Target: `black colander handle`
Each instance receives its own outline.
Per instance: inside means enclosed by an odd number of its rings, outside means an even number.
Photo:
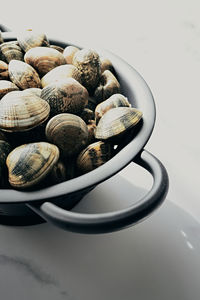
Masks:
[[[168,190],[169,181],[167,172],[164,166],[157,158],[147,151],[144,150],[132,161],[143,167],[152,175],[154,181],[151,189],[141,200],[127,208],[118,211],[105,213],[93,214],[78,213],[76,212],[68,211],[50,202],[46,202],[38,207],[32,204],[26,204],[32,209],[45,219],[59,227],[69,231],[81,233],[93,233],[91,234],[111,232],[119,230],[137,223],[153,212],[162,202],[165,198]]]

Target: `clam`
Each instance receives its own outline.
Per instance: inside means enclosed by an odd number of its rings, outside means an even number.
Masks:
[[[114,72],[114,68],[111,61],[107,58],[103,56],[100,56],[101,67],[101,71],[102,73],[106,70],[108,70],[112,72],[113,74]]]
[[[119,93],[120,91],[120,85],[118,81],[111,71],[107,70],[105,70],[102,74],[98,85],[94,92],[94,98],[99,102],[101,102],[105,100],[115,93]]]
[[[88,132],[87,127],[84,121],[78,116],[72,114],[66,113],[62,113],[64,114],[59,114],[50,119],[47,124],[46,129],[46,136],[48,141],[58,146],[61,151],[64,157],[68,156],[72,156],[78,154],[84,147],[87,143],[88,137]]]
[[[80,70],[82,78],[82,84],[86,87],[91,95],[98,84],[100,78],[101,72],[101,66],[100,59],[98,53],[94,50],[85,48],[76,52],[73,58],[73,65],[77,67]]]
[[[77,166],[78,170],[82,173],[86,173],[93,170],[102,165],[110,159],[112,155],[112,148],[110,144],[102,141],[98,141],[89,145],[83,150],[81,152],[78,156],[77,159]]]
[[[24,55],[24,54],[17,41],[8,41],[10,42],[5,42],[0,45],[1,56],[5,58],[4,59],[8,64],[12,59],[23,61]]]
[[[62,65],[66,63],[64,58],[62,54],[57,50],[49,47],[36,47],[27,51],[24,57],[25,62],[29,64],[36,69],[38,73],[42,76],[43,76],[51,70],[60,65]]]
[[[8,156],[6,162],[8,169],[9,177],[9,181],[12,186],[16,188],[26,188],[31,187],[37,184],[43,180],[49,173],[57,162],[59,158],[59,150],[56,146],[49,143],[43,142],[37,143],[31,143],[19,146],[12,151]]]
[[[45,34],[30,30],[25,30],[27,31],[23,31],[18,34],[17,40],[21,48],[26,52],[30,49],[36,47],[42,46],[46,46],[48,47],[50,46],[47,38]]]
[[[76,79],[80,84],[81,82],[81,74],[79,70],[74,66],[69,64],[70,65],[62,65],[55,68],[48,72],[47,74],[42,77],[41,82],[42,87],[44,87],[56,81],[62,80],[68,78],[72,78]]]
[[[25,94],[21,91],[12,91],[3,97],[0,102],[0,129],[4,131],[13,132],[17,132],[29,130],[41,124],[48,118],[50,110],[49,104],[46,101],[35,95],[29,94]]]
[[[33,67],[32,67],[28,64],[24,62],[16,60],[11,60],[13,61],[10,61],[8,68],[10,78],[12,82],[16,84],[19,88],[23,89],[32,88],[38,88],[41,86],[40,81],[39,75],[38,74]]]
[[[65,59],[67,64],[72,64],[73,60],[73,58],[76,52],[80,50],[80,49],[74,46],[68,46],[64,49],[63,54],[63,55]]]
[[[16,91],[20,89],[13,83],[7,80],[0,80],[0,99],[5,95],[8,93],[12,91]]]
[[[131,105],[127,98],[121,94],[115,94],[110,97],[97,105],[95,111],[95,118],[97,123],[104,113],[105,113],[110,109],[118,107],[131,107]]]
[[[142,112],[135,108],[129,107],[118,107],[108,110],[101,118],[97,126],[95,133],[95,138],[102,140],[106,140],[115,137],[115,138],[120,136],[128,130],[134,126],[141,120],[142,116]]]
[[[1,60],[0,61],[0,80],[7,80],[9,78],[8,69],[8,64],[5,62]]]
[[[88,99],[88,93],[85,87],[80,84],[79,82],[72,78],[66,78],[68,79],[57,81],[49,85],[42,89],[41,96],[41,98],[45,100],[49,103],[51,110],[51,115],[53,115],[66,112],[76,114],[80,114],[87,103]]]
[[[50,45],[50,49],[51,48],[55,49],[61,53],[63,53],[64,49],[63,47],[56,45]]]
[[[38,88],[29,88],[24,90],[23,89],[23,94],[31,94],[35,95],[39,97],[41,96],[42,89]]]

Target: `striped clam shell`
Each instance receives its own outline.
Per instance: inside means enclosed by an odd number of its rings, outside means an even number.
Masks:
[[[42,89],[41,96],[42,99],[46,100],[49,104],[51,108],[51,114],[53,115],[66,112],[76,114],[80,114],[83,110],[88,101],[88,93],[85,87],[80,84],[79,82],[72,78],[66,78],[68,79],[57,81],[49,85]]]
[[[50,110],[49,104],[46,101],[35,95],[29,94],[23,94],[23,91],[12,91],[3,97],[0,102],[0,128],[4,131],[12,132],[16,132],[25,131],[33,128],[41,124],[48,118]]]
[[[62,65],[66,63],[64,58],[62,54],[58,50],[48,47],[36,47],[27,51],[24,57],[25,62],[29,64],[34,67],[41,76],[43,76],[50,71],[56,67],[60,65]]]
[[[8,64],[12,59],[23,61],[24,55],[24,53],[20,47],[17,41],[8,41],[10,42],[5,42],[0,45],[0,49],[1,55]]]
[[[18,91],[19,89],[15,84],[10,81],[6,80],[0,80],[0,99],[8,93],[12,91]]]
[[[0,80],[7,80],[9,77],[8,68],[8,64],[5,62],[1,60],[0,61]]]
[[[37,143],[31,143],[19,146],[12,151],[8,156],[6,162],[8,169],[9,177],[9,181],[12,186],[16,188],[26,188],[34,186],[40,182],[49,174],[53,167],[57,162],[59,158],[59,150],[56,146],[49,143],[43,142]]]
[[[21,61],[15,60],[11,60],[13,61],[10,61],[8,68],[10,78],[12,82],[16,84],[19,88],[23,89],[32,88],[40,88],[41,85],[39,76],[38,74],[33,67],[26,63]]]
[[[95,118],[97,123],[102,116],[105,113],[109,110],[113,108],[120,107],[131,107],[131,105],[126,97],[121,94],[115,94],[113,95],[104,101],[98,104],[95,110]]]
[[[31,94],[35,95],[39,97],[41,96],[41,93],[42,89],[38,88],[30,88],[23,90],[23,94]]]
[[[26,52],[30,49],[35,47],[44,46],[50,46],[47,38],[45,34],[44,33],[40,33],[33,30],[26,30],[20,32],[17,37],[17,40],[21,48]]]
[[[79,82],[80,84],[81,82],[81,74],[79,70],[74,66],[70,64],[69,65],[65,64],[65,65],[58,66],[53,69],[43,76],[41,80],[41,84],[43,88],[48,85],[60,80],[63,80],[69,78],[73,78]]]
[[[86,123],[78,116],[71,114],[67,113],[63,113],[55,116],[48,121],[45,132],[48,141],[58,146],[61,151],[61,154],[66,157],[75,155],[79,153],[86,145],[88,140],[88,131]]]
[[[112,148],[110,144],[102,141],[98,141],[89,145],[83,150],[81,152],[78,156],[77,161],[77,166],[78,170],[82,173],[86,173],[93,170],[102,165],[110,159],[112,155]]]
[[[134,126],[141,120],[142,116],[142,112],[135,108],[129,107],[118,107],[109,110],[102,116],[97,126],[95,134],[95,138],[102,140],[106,140],[113,137],[117,137],[124,133],[128,130]]]

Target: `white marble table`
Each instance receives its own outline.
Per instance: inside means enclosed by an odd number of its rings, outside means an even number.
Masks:
[[[97,236],[92,236],[67,233],[48,224],[44,224],[30,227],[12,227],[0,226],[0,287],[3,300],[40,299],[81,299],[128,300],[134,298],[138,300],[154,299],[167,299],[199,300],[200,288],[198,282],[200,266],[199,222],[200,218],[199,189],[200,182],[199,177],[200,155],[199,128],[200,94],[199,90],[200,66],[200,36],[199,1],[155,1],[123,1],[119,3],[115,1],[86,1],[70,2],[57,0],[53,3],[35,0],[34,2],[23,1],[10,3],[5,1],[1,22],[13,29],[32,28],[41,29],[48,34],[85,44],[89,42],[112,51],[122,57],[140,72],[151,88],[155,99],[157,110],[157,118],[155,128],[146,148],[158,157],[167,168],[170,180],[170,188],[166,202],[151,218],[136,226],[117,233]],[[126,192],[126,206],[134,200],[132,196],[132,185],[143,188],[148,188],[151,182],[138,167],[130,165],[114,178],[114,182],[105,183],[90,193],[76,209],[82,211],[90,211],[114,208],[122,205],[122,193]],[[116,197],[114,204],[110,198],[110,194],[114,192]],[[136,194],[143,191],[135,188]]]

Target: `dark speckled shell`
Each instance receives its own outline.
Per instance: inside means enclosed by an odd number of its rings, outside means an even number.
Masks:
[[[45,100],[49,103],[51,110],[51,115],[55,115],[57,114],[66,112],[67,113],[80,114],[83,110],[88,101],[88,93],[85,87],[80,84],[79,82],[72,78],[68,78],[65,80],[61,80],[56,82],[49,85],[44,88],[43,89],[41,93],[41,98]]]
[[[82,78],[82,84],[86,87],[91,95],[98,84],[100,78],[101,72],[101,67],[100,58],[98,54],[95,50],[85,48],[81,50],[76,52],[73,58],[73,65],[77,67],[80,70]]]

